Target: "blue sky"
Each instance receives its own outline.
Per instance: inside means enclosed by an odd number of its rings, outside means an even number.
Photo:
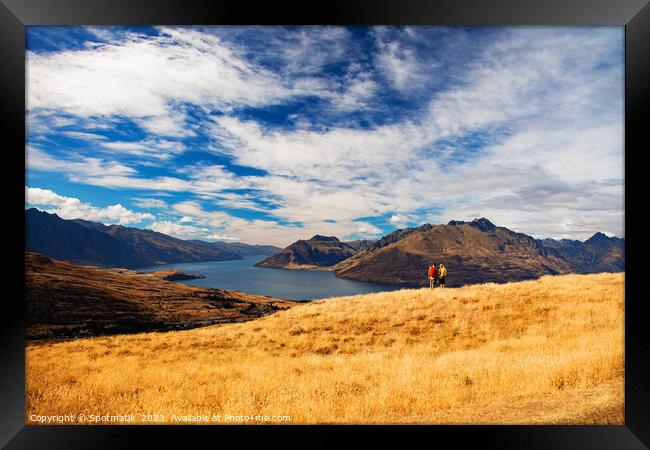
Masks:
[[[375,238],[402,227],[486,217],[496,224],[539,237],[587,238],[597,231],[622,236],[624,216],[623,83],[623,27],[555,28],[369,27],[27,27],[27,87],[26,204],[64,216],[157,230],[177,237],[284,245],[316,234],[335,235],[343,239]]]

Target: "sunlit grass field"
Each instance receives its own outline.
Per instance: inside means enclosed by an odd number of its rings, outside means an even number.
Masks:
[[[32,415],[80,414],[123,415],[134,414],[135,422],[142,422],[144,414],[164,416],[163,423],[173,423],[172,415],[290,415],[289,423],[337,423],[520,424],[524,423],[567,424],[603,423],[622,424],[624,419],[624,273],[612,274],[548,276],[538,280],[505,284],[483,284],[454,289],[414,289],[324,300],[308,303],[247,323],[221,325],[191,330],[82,339],[68,342],[31,344],[26,349],[27,422]]]

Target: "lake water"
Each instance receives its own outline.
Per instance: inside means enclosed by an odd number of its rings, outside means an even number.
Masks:
[[[168,264],[137,269],[144,272],[168,269],[177,269],[188,273],[204,275],[206,278],[179,281],[188,285],[234,290],[261,295],[265,295],[292,300],[303,300],[370,293],[384,291],[396,290],[400,287],[336,278],[331,271],[307,270],[293,270],[262,268],[253,265],[265,258],[264,256],[249,256],[242,260]]]

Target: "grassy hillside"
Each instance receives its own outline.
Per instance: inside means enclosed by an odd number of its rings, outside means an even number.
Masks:
[[[210,289],[165,281],[193,276],[176,270],[167,270],[145,273],[124,269],[106,269],[77,265],[52,259],[36,253],[25,252],[25,263],[26,339],[53,339],[83,337],[154,330],[184,329],[213,324],[250,320],[293,306],[296,302],[271,297],[218,289]]]
[[[419,289],[332,299],[300,305],[251,322],[164,333],[149,333],[85,339],[61,343],[30,344],[26,351],[27,414],[135,414],[136,422],[141,420],[141,413],[163,414],[169,424],[173,414],[289,415],[294,423],[623,423],[624,375],[623,313],[624,309],[624,275],[614,274],[548,276],[539,280],[498,285],[488,284],[441,290]]]

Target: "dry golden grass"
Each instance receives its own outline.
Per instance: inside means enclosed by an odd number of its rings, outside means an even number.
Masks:
[[[247,323],[221,325],[192,330],[83,339],[70,342],[29,345],[26,351],[27,417],[33,414],[134,414],[137,423],[143,414],[163,414],[168,424],[173,414],[289,415],[292,423],[600,423],[623,424],[624,389],[624,274],[566,275],[504,285],[488,284],[441,290],[418,289],[331,299],[305,304]]]

